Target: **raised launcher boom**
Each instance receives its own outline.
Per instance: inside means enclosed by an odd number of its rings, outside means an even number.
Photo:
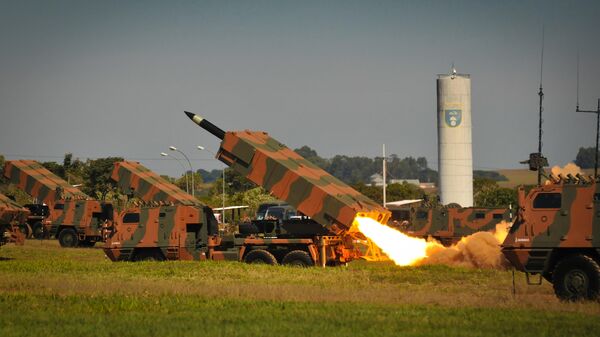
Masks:
[[[91,199],[90,197],[51,172],[37,162],[32,160],[14,160],[12,161],[7,161],[4,168],[4,175],[9,181],[20,189],[33,197],[38,199],[40,203],[45,203],[52,207],[57,200],[66,199],[86,200]]]
[[[151,201],[174,203],[185,205],[205,206],[195,198],[160,176],[142,165],[138,162],[130,161],[123,161],[121,162],[115,162],[111,177],[118,185],[119,189],[125,193],[131,192],[135,196],[145,202],[153,202]]]
[[[359,232],[355,227],[354,220],[357,216],[370,217],[383,224],[387,223],[391,214],[386,209],[339,180],[271,137],[266,132],[254,131],[232,131],[226,132],[199,116],[189,112],[185,112],[190,119],[209,132],[222,140],[217,158],[253,182],[265,188],[278,198],[287,202],[304,214],[310,217],[336,235]]]

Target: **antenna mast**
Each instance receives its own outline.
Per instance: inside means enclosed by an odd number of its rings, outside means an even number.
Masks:
[[[541,56],[540,79],[540,83],[538,95],[539,95],[539,118],[538,147],[538,151],[540,158],[542,155],[542,136],[543,132],[542,128],[543,120],[542,116],[543,108],[543,98],[544,96],[542,83],[543,77],[543,67],[544,45],[544,27],[542,30],[542,41]],[[539,164],[537,172],[537,181],[538,185],[541,185],[541,180],[542,176],[543,166]]]
[[[596,128],[596,139],[595,154],[594,175],[594,179],[597,179],[598,175],[598,156],[600,133],[600,97],[598,100],[597,110],[580,110],[579,105],[579,52],[577,55],[577,99],[576,112],[592,113],[596,114],[597,119]]]

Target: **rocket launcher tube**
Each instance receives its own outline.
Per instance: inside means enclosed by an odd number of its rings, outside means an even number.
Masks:
[[[7,161],[4,168],[4,175],[11,183],[16,185],[21,190],[47,204],[52,206],[56,200],[63,199],[68,199],[87,200],[91,198],[75,187],[71,186],[68,182],[54,174],[37,162],[32,160],[15,160],[11,161]]]
[[[248,131],[230,132],[225,133],[216,157],[240,174],[269,191],[278,198],[287,202],[303,213],[322,225],[335,234],[350,233],[357,231],[354,224],[354,219],[358,216],[367,216],[385,225],[390,218],[390,212],[381,206],[299,155],[264,132]],[[198,116],[186,112],[189,118],[200,125]]]
[[[142,165],[138,162],[130,161],[114,162],[111,179],[116,182],[119,188],[122,192],[127,194],[131,192],[137,197],[145,202],[159,201],[172,202],[187,205],[205,206],[192,196],[152,171]]]

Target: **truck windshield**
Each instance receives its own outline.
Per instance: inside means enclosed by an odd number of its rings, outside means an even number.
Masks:
[[[280,207],[272,207],[268,209],[265,215],[265,219],[269,220],[270,219],[276,219],[280,220],[283,219],[284,209]]]

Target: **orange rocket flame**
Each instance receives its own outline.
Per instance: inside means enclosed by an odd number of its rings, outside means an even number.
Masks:
[[[457,243],[449,247],[444,246],[438,242],[421,238],[411,237],[392,228],[382,224],[370,218],[358,217],[355,220],[359,230],[384,252],[396,265],[403,266],[433,264],[439,264],[480,268],[497,268],[501,269],[506,267],[506,262],[500,250],[500,245],[508,233],[509,223],[503,222],[497,225],[494,232],[479,232],[463,238]]]
[[[384,225],[370,218],[364,217],[357,217],[355,220],[359,230],[382,250],[396,265],[401,266],[413,265],[418,261],[428,256],[428,251],[437,248],[443,248],[442,245],[436,242],[429,242],[423,239],[411,237],[392,228]]]

